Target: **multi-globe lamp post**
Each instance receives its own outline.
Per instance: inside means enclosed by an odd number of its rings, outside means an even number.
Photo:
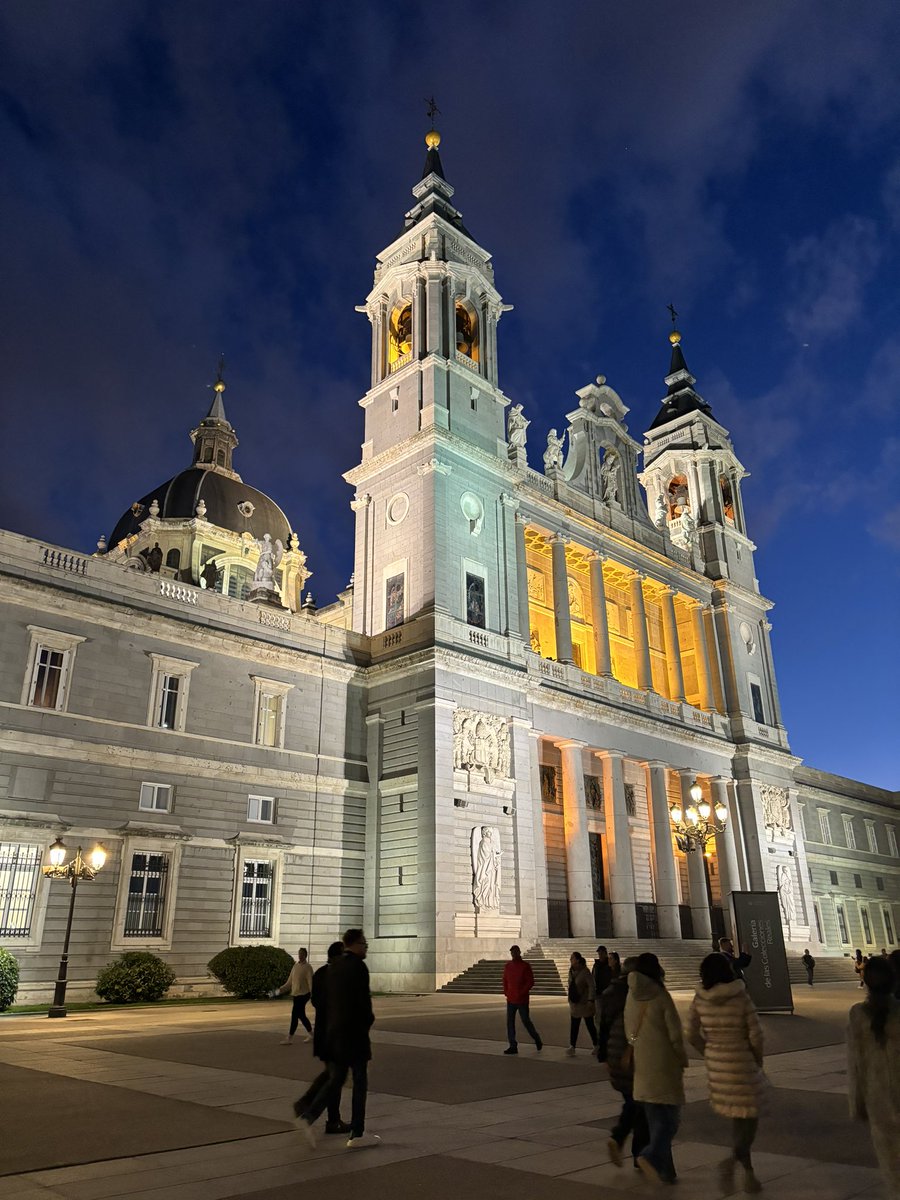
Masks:
[[[67,848],[58,836],[48,851],[49,865],[43,866],[43,874],[50,879],[61,879],[70,883],[71,893],[65,935],[52,1006],[48,1009],[48,1017],[54,1018],[65,1017],[67,1013],[65,1002],[67,983],[68,952],[78,885],[82,881],[92,881],[105,864],[107,853],[99,843],[86,857],[79,845],[74,858],[67,862]]]
[[[685,854],[698,849],[705,853],[706,844],[717,834],[723,833],[728,814],[726,806],[720,801],[713,805],[704,797],[702,787],[696,779],[689,789],[690,802],[684,809],[677,803],[672,804],[669,810],[677,847]]]

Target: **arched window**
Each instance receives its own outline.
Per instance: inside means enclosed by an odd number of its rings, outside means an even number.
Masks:
[[[478,320],[475,311],[465,302],[457,299],[455,307],[456,349],[459,354],[475,362],[479,362]]]
[[[690,508],[689,496],[686,477],[682,475],[676,475],[671,478],[667,487],[667,497],[669,505],[669,514],[672,519],[681,516],[685,510]]]
[[[725,475],[721,475],[719,479],[722,496],[724,516],[729,523],[734,524],[735,520],[733,491],[729,478]]]
[[[244,600],[251,589],[253,578],[253,573],[249,568],[235,565],[228,568],[227,596]]]
[[[173,548],[168,551],[166,558],[166,566],[173,569],[178,570],[180,566],[180,550]]]
[[[388,370],[392,371],[405,364],[410,359],[412,348],[412,306],[408,302],[394,307],[390,318],[388,334]]]
[[[216,462],[218,466],[224,467],[226,458],[224,449],[219,449],[216,456]]]

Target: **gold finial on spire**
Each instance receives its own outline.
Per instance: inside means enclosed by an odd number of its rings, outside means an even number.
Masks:
[[[213,386],[214,390],[219,394],[223,393],[226,388],[223,377],[224,369],[224,355],[222,355],[219,361],[216,381]]]
[[[676,321],[678,314],[671,302],[667,307],[670,314],[673,328],[669,336],[670,343],[673,347],[679,345],[681,340],[681,335],[676,326]]]
[[[441,136],[434,127],[434,118],[440,111],[433,96],[425,100],[428,106],[427,111],[427,115],[431,123],[431,128],[424,138],[429,150],[436,150],[440,144]]]

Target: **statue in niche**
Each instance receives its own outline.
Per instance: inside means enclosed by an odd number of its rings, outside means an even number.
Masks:
[[[152,573],[159,573],[163,558],[163,552],[157,541],[153,547],[146,552],[146,558],[149,569]]]
[[[677,517],[690,510],[689,494],[685,477],[680,475],[673,477],[668,486],[670,513],[671,517]]]
[[[567,580],[570,611],[571,616],[577,618],[583,618],[583,608],[582,591],[580,585],[569,576]]]
[[[530,635],[530,647],[533,652],[539,655],[542,653],[540,637],[538,630],[531,630]]]
[[[200,586],[207,590],[215,591],[219,582],[221,573],[219,568],[213,559],[209,559],[204,566],[200,578]]]
[[[601,493],[601,498],[604,503],[620,503],[619,485],[621,466],[618,454],[613,449],[606,449],[600,471]]]
[[[796,913],[792,872],[789,866],[781,863],[776,870],[776,884],[782,917],[789,939],[791,935],[791,926],[796,920]]]
[[[282,542],[278,539],[273,543],[270,534],[266,533],[261,540],[256,540],[256,545],[259,552],[259,556],[253,579],[254,587],[274,589],[275,585],[274,574],[282,559],[284,551]]]
[[[457,709],[454,713],[454,732],[453,753],[454,769],[481,773],[489,785],[497,778],[508,778],[510,773],[509,726],[504,718],[467,709]]]
[[[559,437],[555,428],[549,431],[547,439],[547,447],[543,456],[543,460],[545,472],[563,468],[563,445],[565,435]]]
[[[527,429],[530,424],[530,420],[524,417],[522,404],[518,404],[511,407],[508,412],[507,422],[508,444],[517,449],[524,449],[526,445]]]
[[[669,514],[669,507],[664,495],[661,493],[657,495],[655,503],[655,513],[654,522],[658,529],[662,529],[666,526]]]
[[[499,830],[490,826],[475,826],[472,831],[473,901],[477,912],[499,912],[501,893],[501,863],[502,851],[499,844]]]

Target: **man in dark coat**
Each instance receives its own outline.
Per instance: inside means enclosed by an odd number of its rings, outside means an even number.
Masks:
[[[734,945],[730,938],[724,937],[719,939],[719,952],[728,960],[733,974],[736,979],[744,980],[743,971],[752,961],[752,957],[744,948],[739,956],[734,954]]]
[[[328,1011],[326,977],[332,965],[344,954],[343,942],[337,940],[328,947],[327,962],[313,974],[311,1002],[315,1012],[315,1023],[313,1033],[313,1055],[325,1064],[325,1068],[315,1079],[304,1094],[293,1104],[295,1115],[299,1118],[305,1115],[310,1104],[317,1091],[328,1083],[329,1077],[326,1052]],[[340,1092],[328,1099],[325,1133],[331,1135],[351,1133],[351,1126],[342,1121],[340,1111]]]
[[[612,980],[612,971],[609,961],[607,948],[603,945],[597,947],[595,962],[592,966],[592,972],[595,995],[598,1001],[600,997]]]
[[[316,1145],[312,1125],[331,1100],[339,1097],[348,1072],[352,1072],[351,1131],[347,1146],[353,1148],[378,1145],[381,1138],[365,1132],[365,1113],[367,1093],[367,1069],[371,1054],[369,1031],[374,1021],[369,984],[369,973],[364,961],[369,946],[361,929],[348,929],[343,936],[343,954],[329,968],[326,978],[327,1012],[325,1055],[327,1062],[327,1079],[311,1099],[304,1113],[298,1117],[297,1128],[312,1149]]]

